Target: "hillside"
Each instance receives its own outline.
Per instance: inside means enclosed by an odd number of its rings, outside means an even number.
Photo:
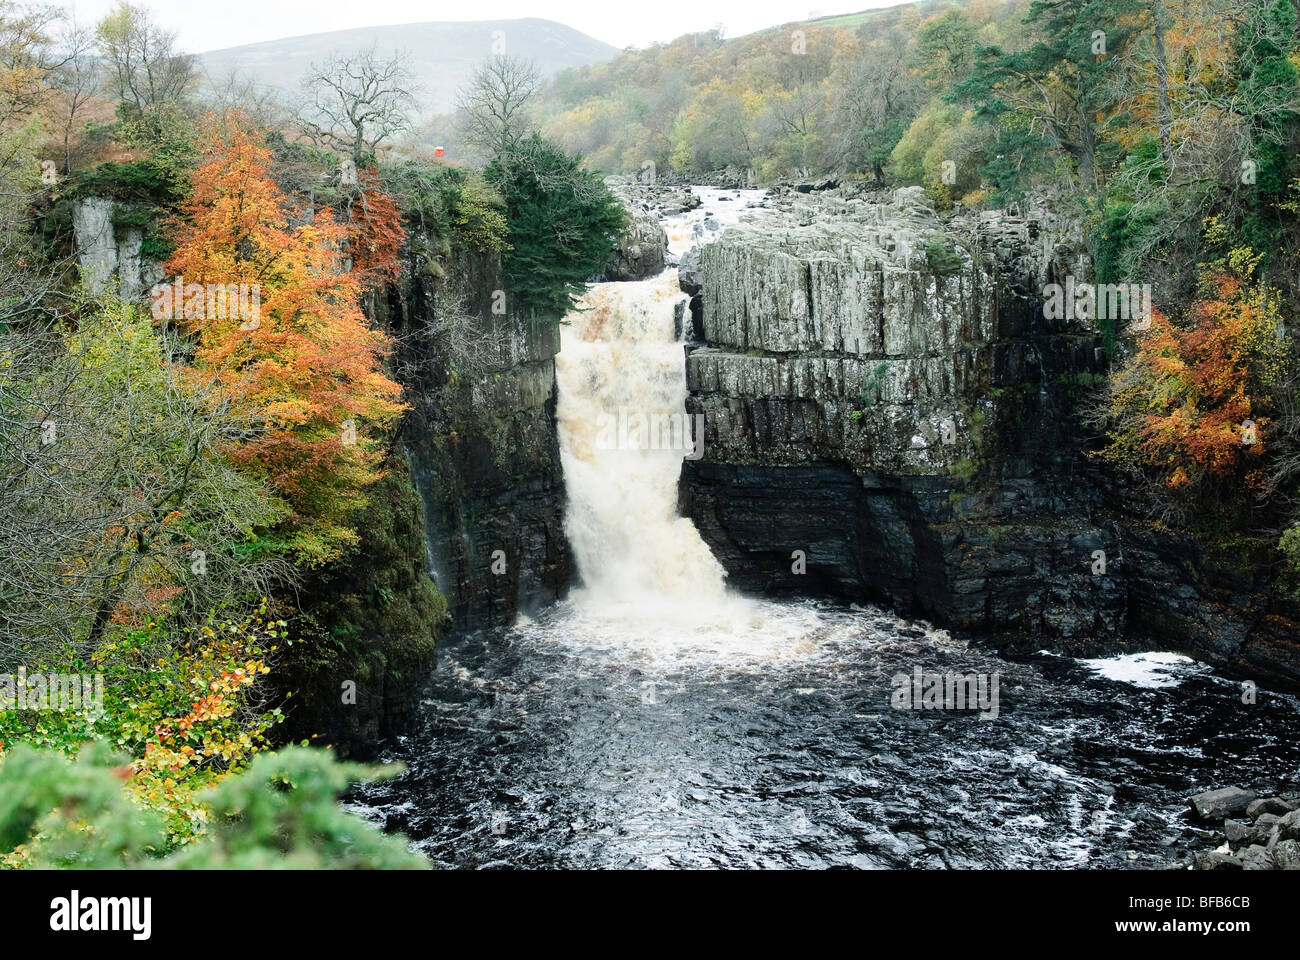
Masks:
[[[562,70],[607,61],[620,51],[581,32],[550,20],[530,19],[459,22],[432,22],[362,28],[301,36],[234,47],[199,55],[200,66],[213,81],[218,83],[234,71],[257,82],[283,91],[295,91],[311,63],[334,53],[358,52],[374,46],[382,55],[404,50],[421,87],[418,100],[425,111],[442,112],[450,108],[455,92],[478,63],[493,53],[494,32],[500,31],[508,54],[534,60],[542,74],[548,77]]]
[[[927,1],[784,24],[726,40],[714,33],[685,34],[672,42],[624,52],[605,62],[566,70],[555,77],[540,105],[544,131],[585,156],[595,168],[633,174],[652,162],[659,171],[696,177],[721,168],[749,169],[762,182],[819,172],[867,170],[878,174],[909,123],[932,97],[944,94],[954,78],[947,61],[950,47],[962,66],[977,44],[1000,43],[1015,35],[1023,12],[1015,0]],[[959,36],[947,37],[955,16]]]

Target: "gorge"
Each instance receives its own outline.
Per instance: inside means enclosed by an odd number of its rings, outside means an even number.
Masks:
[[[684,258],[679,272],[593,285],[546,355],[529,408],[555,425],[543,511],[485,492],[474,545],[447,594],[493,600],[460,605],[463,620],[445,641],[413,730],[394,739],[383,755],[407,763],[405,776],[358,792],[354,805],[444,866],[1165,866],[1188,859],[1209,834],[1184,816],[1187,794],[1232,781],[1283,789],[1279,774],[1298,762],[1294,664],[1271,655],[1268,631],[1215,605],[1201,575],[1157,558],[1177,550],[1125,530],[1073,454],[1060,420],[1069,391],[1052,377],[1100,352],[1097,331],[1047,329],[1033,291],[1074,252],[1046,239],[1043,222],[999,215],[940,223],[917,195],[796,199],[701,189],[701,208],[664,217],[669,256]],[[600,419],[620,410],[704,418],[704,457],[688,461],[683,450],[602,443]],[[895,709],[890,694],[913,671],[968,676],[1000,691],[996,721],[962,710]],[[563,554],[573,582],[541,596],[517,570],[542,556],[540,544]],[[944,233],[965,256],[940,273],[926,256],[927,233]],[[1259,700],[1247,705],[1236,677],[1259,676]],[[488,557],[503,548],[510,574],[493,573]],[[1135,597],[1159,598],[1164,616],[1142,610]],[[1108,551],[1105,576],[1093,572],[1094,550]],[[425,494],[430,530],[444,523]],[[761,216],[739,224],[751,203]]]

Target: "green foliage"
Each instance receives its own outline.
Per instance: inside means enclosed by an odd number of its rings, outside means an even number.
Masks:
[[[277,686],[296,691],[303,698],[288,720],[287,731],[295,739],[338,729],[337,707],[342,680],[354,681],[360,692],[385,690],[384,677],[402,672],[418,679],[432,667],[437,642],[446,628],[447,604],[426,570],[422,503],[413,486],[405,459],[398,453],[385,464],[385,477],[371,488],[367,510],[357,526],[362,537],[356,551],[306,586],[301,600],[306,620],[290,646],[290,658],[277,669]]]
[[[139,804],[162,817],[170,844],[188,843],[203,827],[203,816],[194,794],[241,767],[251,755],[268,748],[268,731],[283,719],[279,708],[264,710],[258,684],[284,635],[284,622],[269,620],[264,607],[249,616],[210,616],[201,625],[156,624],[112,635],[88,658],[69,651],[27,664],[29,673],[61,673],[100,678],[100,701],[77,711],[50,709],[17,709],[0,712],[0,744],[5,750],[18,743],[72,754],[88,742],[103,742],[124,753],[134,775],[129,782]]]
[[[1293,108],[1300,79],[1296,66],[1287,55],[1296,48],[1295,28],[1297,15],[1293,0],[1270,0],[1252,9],[1239,51],[1237,66],[1239,89],[1249,106],[1252,138],[1252,157],[1256,158],[1257,168],[1256,184],[1260,193],[1266,197],[1283,193],[1293,160],[1288,149],[1287,127],[1293,124],[1297,116]]]
[[[888,360],[877,363],[864,377],[857,398],[860,405],[864,406],[873,405],[879,401],[881,391],[889,365]]]
[[[77,173],[68,193],[73,197],[107,196],[122,203],[151,204],[175,209],[187,196],[187,184],[178,184],[163,165],[152,157],[141,161],[124,163],[114,162],[102,163],[88,171]]]
[[[962,254],[944,234],[936,234],[927,239],[925,250],[930,269],[940,276],[949,276],[960,272],[965,264],[965,259]]]
[[[454,251],[496,252],[506,248],[508,230],[504,197],[476,171],[461,167],[436,166],[411,160],[405,160],[382,168],[382,183],[401,209],[408,225],[408,242],[413,253],[444,262]]]
[[[372,768],[336,762],[329,752],[296,747],[258,757],[246,770],[205,792],[202,799],[212,818],[208,832],[196,842],[167,856],[163,826],[155,813],[138,808],[123,781],[131,772],[106,744],[89,744],[71,761],[56,752],[20,745],[0,761],[0,862],[11,867],[95,869],[150,867],[173,869],[427,869],[426,859],[408,851],[401,836],[388,836],[338,805],[338,796],[354,781],[395,776],[401,767]]]
[[[1282,557],[1283,563],[1282,581],[1286,586],[1293,601],[1300,602],[1300,523],[1295,523],[1283,532],[1278,542],[1277,547]]]
[[[167,859],[159,866],[178,869],[428,869],[425,858],[408,850],[402,837],[385,835],[359,817],[338,807],[338,797],[353,781],[394,777],[402,772],[401,766],[371,767],[335,761],[329,752],[294,746],[256,758],[240,776],[230,778],[206,793],[204,799],[213,812],[207,837]]]
[[[131,773],[116,754],[103,742],[86,745],[71,762],[59,753],[20,744],[0,762],[0,864],[42,869],[109,869],[135,865],[159,854],[165,845],[161,822],[155,813],[137,808],[120,778]]]
[[[37,430],[3,431],[0,471],[23,481],[7,488],[4,533],[0,538],[0,636],[23,649],[29,660],[68,643],[88,656],[111,623],[135,626],[184,608],[201,612],[258,589],[268,570],[238,553],[258,527],[272,525],[286,508],[260,484],[241,475],[224,457],[229,441],[247,426],[178,368],[180,343],[156,332],[146,311],[108,298],[102,304],[88,303],[74,330],[28,341],[32,330],[0,330],[0,343],[11,363],[0,393],[0,423],[53,423],[57,429],[55,442],[45,444]],[[194,569],[198,555],[203,557],[201,576]]]
[[[916,34],[922,68],[928,78],[948,83],[968,72],[973,62],[973,54],[976,47],[974,28],[963,12],[957,9],[951,9],[922,25]]]
[[[1126,48],[1135,31],[1134,18],[1142,8],[1135,0],[1032,0],[1026,23],[1036,28],[1029,44],[1009,52],[995,46],[981,48],[972,72],[955,85],[950,98],[975,104],[981,116],[996,118],[1017,107],[1024,121],[1035,121],[1040,129],[1047,130],[1051,147],[1069,159],[1069,174],[1079,189],[1088,194],[1097,188],[1098,117],[1113,107],[1118,97],[1113,79]],[[1024,189],[1025,167],[1009,164],[1002,171],[1001,191],[1014,193]],[[1104,25],[1105,54],[1094,54],[1094,33]],[[1032,136],[1033,122],[1019,136]]]
[[[578,157],[570,155],[535,133],[509,152],[493,160],[484,175],[506,198],[511,248],[502,256],[508,295],[517,305],[557,319],[572,308],[584,282],[608,264],[618,235],[626,222],[623,207],[597,175],[583,168]]]

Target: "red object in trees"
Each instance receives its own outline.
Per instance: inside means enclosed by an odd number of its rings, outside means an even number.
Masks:
[[[436,147],[434,152],[436,157],[441,157],[445,154],[445,150],[443,146]]]

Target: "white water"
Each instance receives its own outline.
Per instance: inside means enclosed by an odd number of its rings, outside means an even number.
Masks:
[[[689,520],[676,515],[677,483],[685,448],[654,449],[646,433],[633,433],[620,448],[609,445],[610,424],[622,414],[630,418],[669,418],[680,423],[685,419],[686,387],[682,344],[674,337],[674,306],[681,298],[675,271],[670,270],[649,281],[595,284],[567,319],[557,360],[559,438],[569,504],[565,526],[591,601],[614,605],[715,604],[725,598],[724,572]]]
[[[669,254],[679,257],[698,244],[711,239],[727,227],[737,224],[768,196],[768,191],[759,189],[738,190],[703,187],[694,187],[693,192],[701,199],[701,206],[692,211],[665,220]]]
[[[684,298],[672,268],[647,281],[594,284],[565,320],[560,353],[556,356],[558,434],[567,495],[566,529],[582,585],[565,605],[563,631],[545,627],[545,634],[590,652],[600,648],[649,670],[673,669],[690,663],[701,669],[748,669],[841,656],[844,648],[875,644],[880,634],[865,626],[876,610],[830,616],[812,604],[746,599],[727,589],[724,570],[692,523],[677,512],[678,481],[689,442],[675,449],[653,448],[647,443],[610,445],[608,427],[622,409],[630,416],[686,418],[685,346],[675,333],[674,309]],[[703,206],[665,221],[672,252],[678,254],[743,218],[767,193],[759,190],[733,191],[696,188]],[[929,643],[951,644],[946,632],[926,627]],[[523,622],[518,628],[528,633],[533,625]]]
[[[568,502],[566,529],[585,588],[574,597],[582,611],[607,618],[675,623],[681,632],[729,630],[734,620],[755,622],[758,606],[726,592],[724,571],[689,519],[677,515],[677,494],[682,460],[694,442],[702,442],[702,423],[687,417],[684,347],[673,320],[676,310],[685,306],[674,268],[646,281],[594,284],[564,322],[561,352],[557,355],[558,429]],[[712,238],[722,226],[734,223],[765,196],[765,191],[726,191],[697,188],[703,206],[665,221],[672,253],[679,255],[702,237]],[[640,434],[614,431],[616,443],[610,444],[610,425],[625,418],[681,424],[682,443],[665,447],[657,430]]]

